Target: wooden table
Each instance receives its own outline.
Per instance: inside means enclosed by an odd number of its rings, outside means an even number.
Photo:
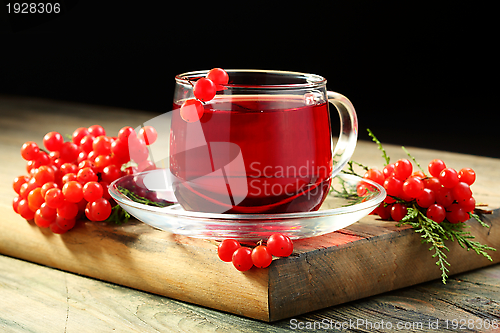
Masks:
[[[313,326],[317,328],[339,328],[348,332],[365,332],[394,330],[405,331],[431,331],[438,325],[440,331],[457,331],[461,325],[472,325],[468,331],[491,332],[488,323],[495,319],[500,321],[500,265],[496,265],[452,276],[445,286],[438,280],[394,291],[270,323],[250,319],[190,304],[149,293],[70,273],[7,256],[0,256],[0,329],[6,332],[105,332],[116,331],[121,332],[218,331],[281,332]],[[110,132],[116,132],[123,126],[137,126],[157,115],[145,112],[34,99],[0,97],[0,148],[2,162],[0,166],[0,219],[11,212],[11,203],[14,193],[11,189],[12,178],[24,172],[25,163],[20,156],[19,149],[23,142],[30,140],[40,142],[46,132],[53,130],[70,134],[75,128],[100,123]],[[490,204],[490,208],[500,208],[500,160],[475,156],[471,156],[407,147],[424,164],[436,157],[442,158],[449,166],[457,168],[468,166],[478,171],[478,179],[473,188],[477,200]],[[369,142],[359,142],[354,159],[373,166],[381,166],[383,162],[375,145]],[[398,147],[388,145],[387,150],[394,160],[404,157],[405,153]]]

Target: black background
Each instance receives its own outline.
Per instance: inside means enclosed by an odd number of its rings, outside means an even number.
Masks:
[[[418,2],[407,2],[403,5],[382,5],[374,1],[357,2],[315,1],[289,2],[164,2],[99,2],[61,0],[62,15],[7,14],[6,2],[1,2],[0,17],[1,45],[0,94],[30,96],[122,107],[163,113],[171,108],[175,73],[216,67],[290,70],[318,74],[328,78],[328,88],[346,95],[353,103],[358,114],[361,139],[367,139],[366,128],[372,129],[382,142],[401,144],[495,157],[500,157],[496,100],[498,85],[498,27],[493,17],[496,7],[478,7],[474,5],[458,6],[456,1],[429,5]]]

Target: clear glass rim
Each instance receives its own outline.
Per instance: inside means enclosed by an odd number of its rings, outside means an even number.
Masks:
[[[230,83],[224,86],[230,89],[256,89],[260,90],[273,89],[273,90],[280,89],[298,89],[311,88],[325,86],[327,81],[324,77],[314,74],[310,74],[299,72],[275,70],[242,69],[230,69],[225,70],[231,78],[231,73],[247,73],[280,75],[284,77],[301,77],[306,81],[303,83],[292,83],[261,85],[242,84]],[[206,76],[209,71],[207,70],[203,70],[201,71],[192,71],[179,74],[175,76],[175,79],[178,84],[191,85],[188,79],[192,78],[195,79]]]

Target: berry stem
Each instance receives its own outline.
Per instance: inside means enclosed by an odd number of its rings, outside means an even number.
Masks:
[[[194,88],[194,84],[192,82],[188,77],[184,77],[184,79],[186,79],[190,85]]]
[[[188,81],[188,82],[193,88],[194,90],[194,85],[192,81],[187,77],[184,78]],[[195,99],[201,102],[203,106],[204,104],[205,106],[205,102],[201,100],[197,99]]]

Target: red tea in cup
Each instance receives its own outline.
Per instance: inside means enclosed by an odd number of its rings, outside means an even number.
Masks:
[[[189,88],[193,86],[186,80],[195,80],[195,74],[186,73],[177,77],[178,84],[172,117],[170,147],[170,170],[174,178],[172,186],[177,199],[184,209],[198,212],[249,214],[306,212],[318,209],[328,193],[332,178],[348,160],[354,148],[356,137],[356,125],[354,109],[343,95],[327,95],[324,79],[318,76],[288,72],[244,71],[229,71],[230,83],[210,101],[205,103],[203,115],[199,121],[187,122],[181,118],[179,109],[184,100],[191,98]],[[328,102],[338,96],[344,99],[338,108],[345,126],[341,126],[346,133],[341,133],[335,154],[340,157],[340,161],[334,161]]]

